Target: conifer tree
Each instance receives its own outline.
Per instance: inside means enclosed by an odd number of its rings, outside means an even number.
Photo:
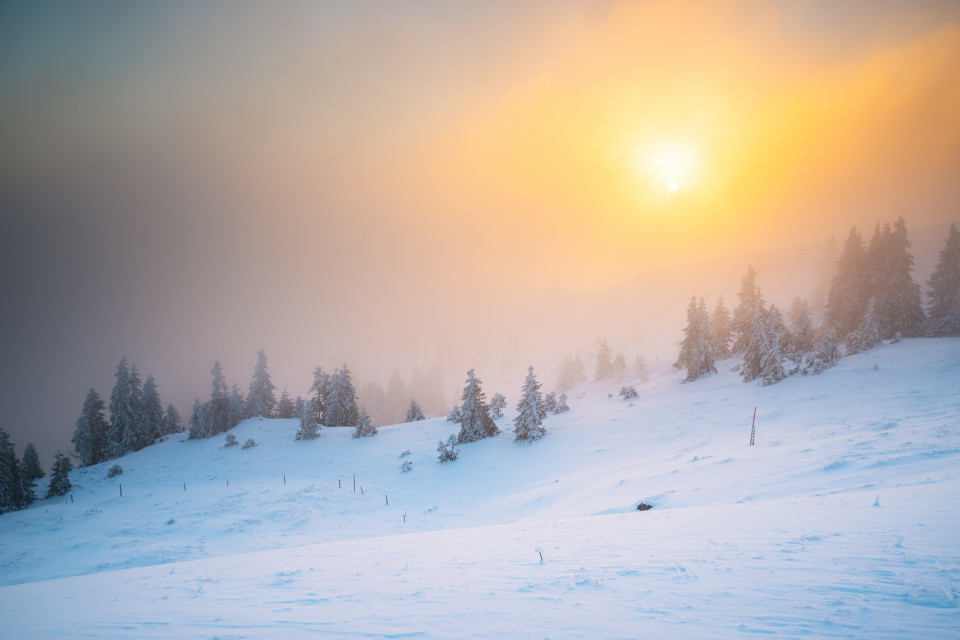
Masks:
[[[72,438],[75,453],[80,458],[82,466],[90,466],[108,459],[107,436],[109,426],[104,415],[105,405],[97,392],[91,388],[88,392]]]
[[[911,276],[914,260],[909,250],[911,246],[903,217],[899,217],[888,234],[884,237],[880,284],[875,290],[876,302],[876,312],[881,338],[891,338],[898,334],[908,338],[920,335],[926,319],[922,304],[920,287]]]
[[[446,421],[459,424],[462,418],[462,411],[460,405],[456,405],[449,413],[446,419]]]
[[[817,375],[829,368],[835,365],[841,356],[839,342],[834,331],[832,329],[815,347],[813,351],[805,358],[802,371],[803,375]]]
[[[731,355],[731,351],[730,347],[732,338],[731,329],[731,321],[730,314],[725,305],[722,296],[717,301],[710,319],[711,335],[712,343],[715,351],[716,359],[725,359]]]
[[[625,358],[622,352],[618,352],[615,357],[612,363],[612,377],[618,380],[622,379],[626,373],[627,366]]]
[[[126,359],[122,358],[116,369],[114,376],[116,380],[110,399],[109,410],[111,415],[109,427],[107,434],[107,458],[113,458],[120,457],[129,451],[128,444],[132,441],[131,434],[136,428],[133,401],[131,395],[130,374]]]
[[[871,297],[869,301],[860,325],[857,330],[849,334],[846,341],[848,354],[851,355],[871,349],[881,342],[879,323],[876,311],[876,298]]]
[[[955,224],[951,224],[944,247],[939,253],[939,258],[934,270],[928,280],[929,305],[928,310],[928,334],[932,336],[960,336],[960,232]]]
[[[613,375],[613,363],[611,350],[605,338],[601,342],[597,355],[595,371],[595,380],[602,381],[610,379]]]
[[[258,357],[244,407],[244,418],[256,417],[269,418],[273,417],[276,400],[274,394],[275,387],[272,382],[267,367],[267,360],[265,352],[262,348],[258,353]]]
[[[535,377],[532,366],[530,366],[521,393],[521,397],[517,404],[517,415],[514,420],[514,442],[529,442],[539,439],[546,433],[542,423],[548,411],[540,392],[540,384]]]
[[[642,356],[637,356],[634,365],[634,373],[637,378],[642,381],[647,381],[649,378],[649,374],[647,368],[646,362]]]
[[[467,373],[467,377],[461,399],[460,416],[461,429],[457,440],[462,444],[472,442],[495,435],[500,432],[490,415],[489,407],[485,401],[485,395],[481,386],[482,382],[475,374],[472,368]]]
[[[814,346],[814,334],[811,315],[807,302],[802,300],[798,297],[792,303],[790,314],[790,328],[787,343],[784,350],[786,355],[795,362],[798,368],[805,354],[813,350]]]
[[[313,393],[312,404],[316,421],[320,424],[325,424],[324,420],[324,416],[326,409],[325,401],[328,393],[331,380],[331,376],[323,371],[322,367],[317,366],[314,371],[314,379],[309,392]]]
[[[866,272],[866,254],[859,231],[854,226],[850,232],[837,262],[836,271],[827,295],[826,312],[826,324],[835,330],[838,335],[844,336],[855,330],[861,321],[869,297],[870,279]]]
[[[205,420],[207,432],[203,437],[211,437],[224,432],[230,428],[230,398],[227,391],[227,383],[218,359],[211,370],[212,379],[211,386],[211,398],[205,409]]]
[[[782,361],[781,345],[786,332],[782,318],[776,306],[771,304],[767,314],[763,348],[760,361],[760,377],[764,385],[772,385],[786,378],[786,374]]]
[[[409,423],[412,422],[425,420],[425,417],[420,406],[415,399],[411,399],[409,407],[406,415],[405,422]]]
[[[319,426],[315,418],[315,413],[311,405],[312,401],[308,401],[303,404],[300,419],[300,425],[295,438],[297,440],[311,440],[319,437]]]
[[[765,305],[759,288],[756,282],[756,272],[752,266],[748,266],[746,277],[742,278],[738,304],[734,311],[730,327],[734,340],[732,352],[736,354],[744,353],[752,339],[753,318],[756,307],[763,309]]]
[[[130,388],[130,401],[132,409],[132,427],[124,431],[122,446],[125,451],[137,451],[144,447],[146,424],[143,403],[143,386],[136,365],[132,364],[130,370],[128,380]]]
[[[359,418],[359,413],[356,398],[356,393],[348,367],[345,362],[341,369],[337,369],[331,378],[325,399],[325,409],[322,423],[327,427],[346,426],[356,426]]]
[[[504,395],[498,392],[497,391],[492,398],[490,403],[491,417],[495,420],[502,418],[504,409],[507,405],[507,401]]]
[[[189,439],[202,439],[211,437],[214,433],[214,422],[211,408],[212,402],[202,403],[196,398],[189,422]]]
[[[686,368],[687,374],[685,381],[690,382],[698,379],[711,372],[716,373],[715,360],[715,350],[704,299],[700,298],[699,305],[696,298],[692,297],[688,307],[687,316],[687,326],[684,330],[685,335],[677,362],[673,365],[677,368]]]
[[[233,384],[231,394],[229,398],[228,409],[228,417],[227,421],[228,429],[231,429],[240,423],[244,418],[244,399],[237,384]]]
[[[69,474],[73,469],[72,463],[68,457],[64,456],[58,451],[55,457],[55,461],[51,473],[51,478],[46,498],[66,495],[71,490],[72,486],[69,478]]]
[[[15,448],[8,435],[4,430],[0,429],[0,514],[23,509],[28,506],[32,492],[27,490],[31,483],[24,480],[20,463],[15,452]]]
[[[181,422],[181,418],[179,413],[172,403],[168,403],[163,423],[163,435],[169,435],[183,431],[183,426]]]
[[[561,393],[558,397],[557,402],[555,413],[561,413],[571,410],[567,403],[567,396],[565,393]]]
[[[148,375],[144,383],[142,396],[141,413],[143,422],[142,439],[139,443],[140,449],[152,443],[163,434],[164,411],[153,375]]]
[[[294,402],[290,397],[286,389],[283,389],[279,400],[276,407],[276,413],[277,417],[286,419],[296,417]]]
[[[394,369],[388,384],[384,395],[385,413],[389,418],[391,424],[399,419],[404,413],[408,399],[411,397],[411,392],[398,369]]]
[[[371,437],[377,435],[377,430],[373,425],[369,416],[366,411],[360,411],[357,420],[354,433],[353,434],[353,438],[358,438]]]
[[[749,332],[750,340],[743,353],[743,360],[739,370],[744,382],[750,382],[762,375],[762,366],[761,362],[769,340],[767,336],[766,313],[757,300]]]
[[[23,477],[31,482],[43,478],[45,474],[42,469],[36,449],[33,443],[28,443],[25,449],[21,462],[21,473]]]

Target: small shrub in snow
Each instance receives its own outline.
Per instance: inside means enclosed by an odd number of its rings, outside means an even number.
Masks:
[[[412,466],[412,461],[410,460],[404,460],[402,464],[400,466],[400,470],[403,472],[408,472],[411,470]]]
[[[498,392],[492,397],[490,405],[491,417],[496,420],[503,417],[503,409],[508,405],[505,396]]]
[[[571,410],[567,403],[567,396],[565,393],[561,393],[557,399],[556,407],[554,413],[562,413]]]
[[[543,401],[544,408],[546,412],[553,413],[557,413],[557,399],[556,392],[551,391],[544,396]]]
[[[621,388],[619,394],[622,399],[626,400],[640,397],[637,391],[633,386],[625,386]]]
[[[227,434],[225,437],[225,441],[224,448],[227,448],[237,446],[239,444],[234,434]]]
[[[402,459],[411,455],[411,451],[409,450],[405,450],[400,454],[399,458]]]
[[[109,469],[106,478],[113,478],[119,476],[123,474],[123,470],[121,466],[116,464]]]
[[[446,419],[448,422],[457,423],[461,422],[462,416],[462,412],[461,407],[458,405],[451,410]]]
[[[644,511],[652,509],[652,505],[642,502],[638,504],[637,509],[639,511]]]
[[[456,460],[460,451],[458,447],[458,440],[456,435],[451,435],[446,442],[442,441],[438,441],[438,445],[437,449],[438,453],[438,462],[443,463]]]
[[[830,332],[816,347],[814,351],[806,356],[801,372],[804,375],[817,375],[834,366],[841,356],[839,343],[834,332]]]
[[[246,450],[257,446],[257,443],[251,438],[249,438],[241,447],[241,449]]]

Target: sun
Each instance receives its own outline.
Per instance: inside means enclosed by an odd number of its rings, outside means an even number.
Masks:
[[[649,146],[641,155],[641,160],[638,167],[646,176],[653,186],[661,188],[665,186],[668,192],[676,192],[689,188],[695,181],[699,163],[699,155],[695,146],[687,142],[674,139],[660,139]]]

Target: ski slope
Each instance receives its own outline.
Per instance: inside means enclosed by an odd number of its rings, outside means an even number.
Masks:
[[[848,358],[818,377],[795,376],[769,388],[741,382],[727,361],[719,374],[685,385],[679,372],[666,371],[637,386],[641,397],[626,403],[615,394],[622,383],[586,385],[570,393],[571,413],[547,417],[547,437],[525,447],[511,443],[512,412],[499,421],[503,434],[462,447],[457,462],[436,464],[436,443],[457,430],[443,419],[383,427],[375,438],[353,440],[350,429],[324,429],[318,441],[296,442],[297,420],[248,420],[234,429],[238,440],[256,439],[255,449],[223,448],[223,438],[189,442],[178,436],[116,461],[73,472],[73,499],[40,500],[27,510],[0,516],[0,613],[4,638],[148,638],[716,638],[773,635],[779,638],[960,638],[960,339],[922,339],[888,345]],[[757,406],[757,446],[748,447],[751,415]],[[125,473],[108,481],[105,471],[117,461]],[[409,449],[412,471],[400,472],[401,454]],[[523,371],[515,389],[499,389],[515,401]],[[640,501],[654,505],[648,512],[635,510]]]

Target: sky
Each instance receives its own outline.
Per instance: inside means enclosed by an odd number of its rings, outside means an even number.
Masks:
[[[392,370],[441,366],[451,403],[469,366],[493,378],[515,368],[516,389],[531,362],[548,373],[561,355],[589,347],[615,329],[612,307],[635,316],[617,326],[655,326],[656,300],[623,298],[623,283],[657,280],[657,290],[715,297],[708,275],[694,267],[730,260],[742,270],[748,257],[784,247],[812,246],[904,215],[911,231],[943,237],[960,216],[960,5],[954,2],[553,2],[3,3],[0,7],[0,243],[4,415],[0,424],[19,447],[35,441],[45,464],[56,449],[66,450],[88,387],[108,397],[121,356],[157,378],[160,393],[186,416],[194,398],[208,396],[212,361],[220,359],[229,382],[247,389],[258,349],[266,349],[275,384],[305,395],[315,365],[331,370],[347,361],[358,378],[386,383]],[[669,354],[682,326],[643,347]]]

